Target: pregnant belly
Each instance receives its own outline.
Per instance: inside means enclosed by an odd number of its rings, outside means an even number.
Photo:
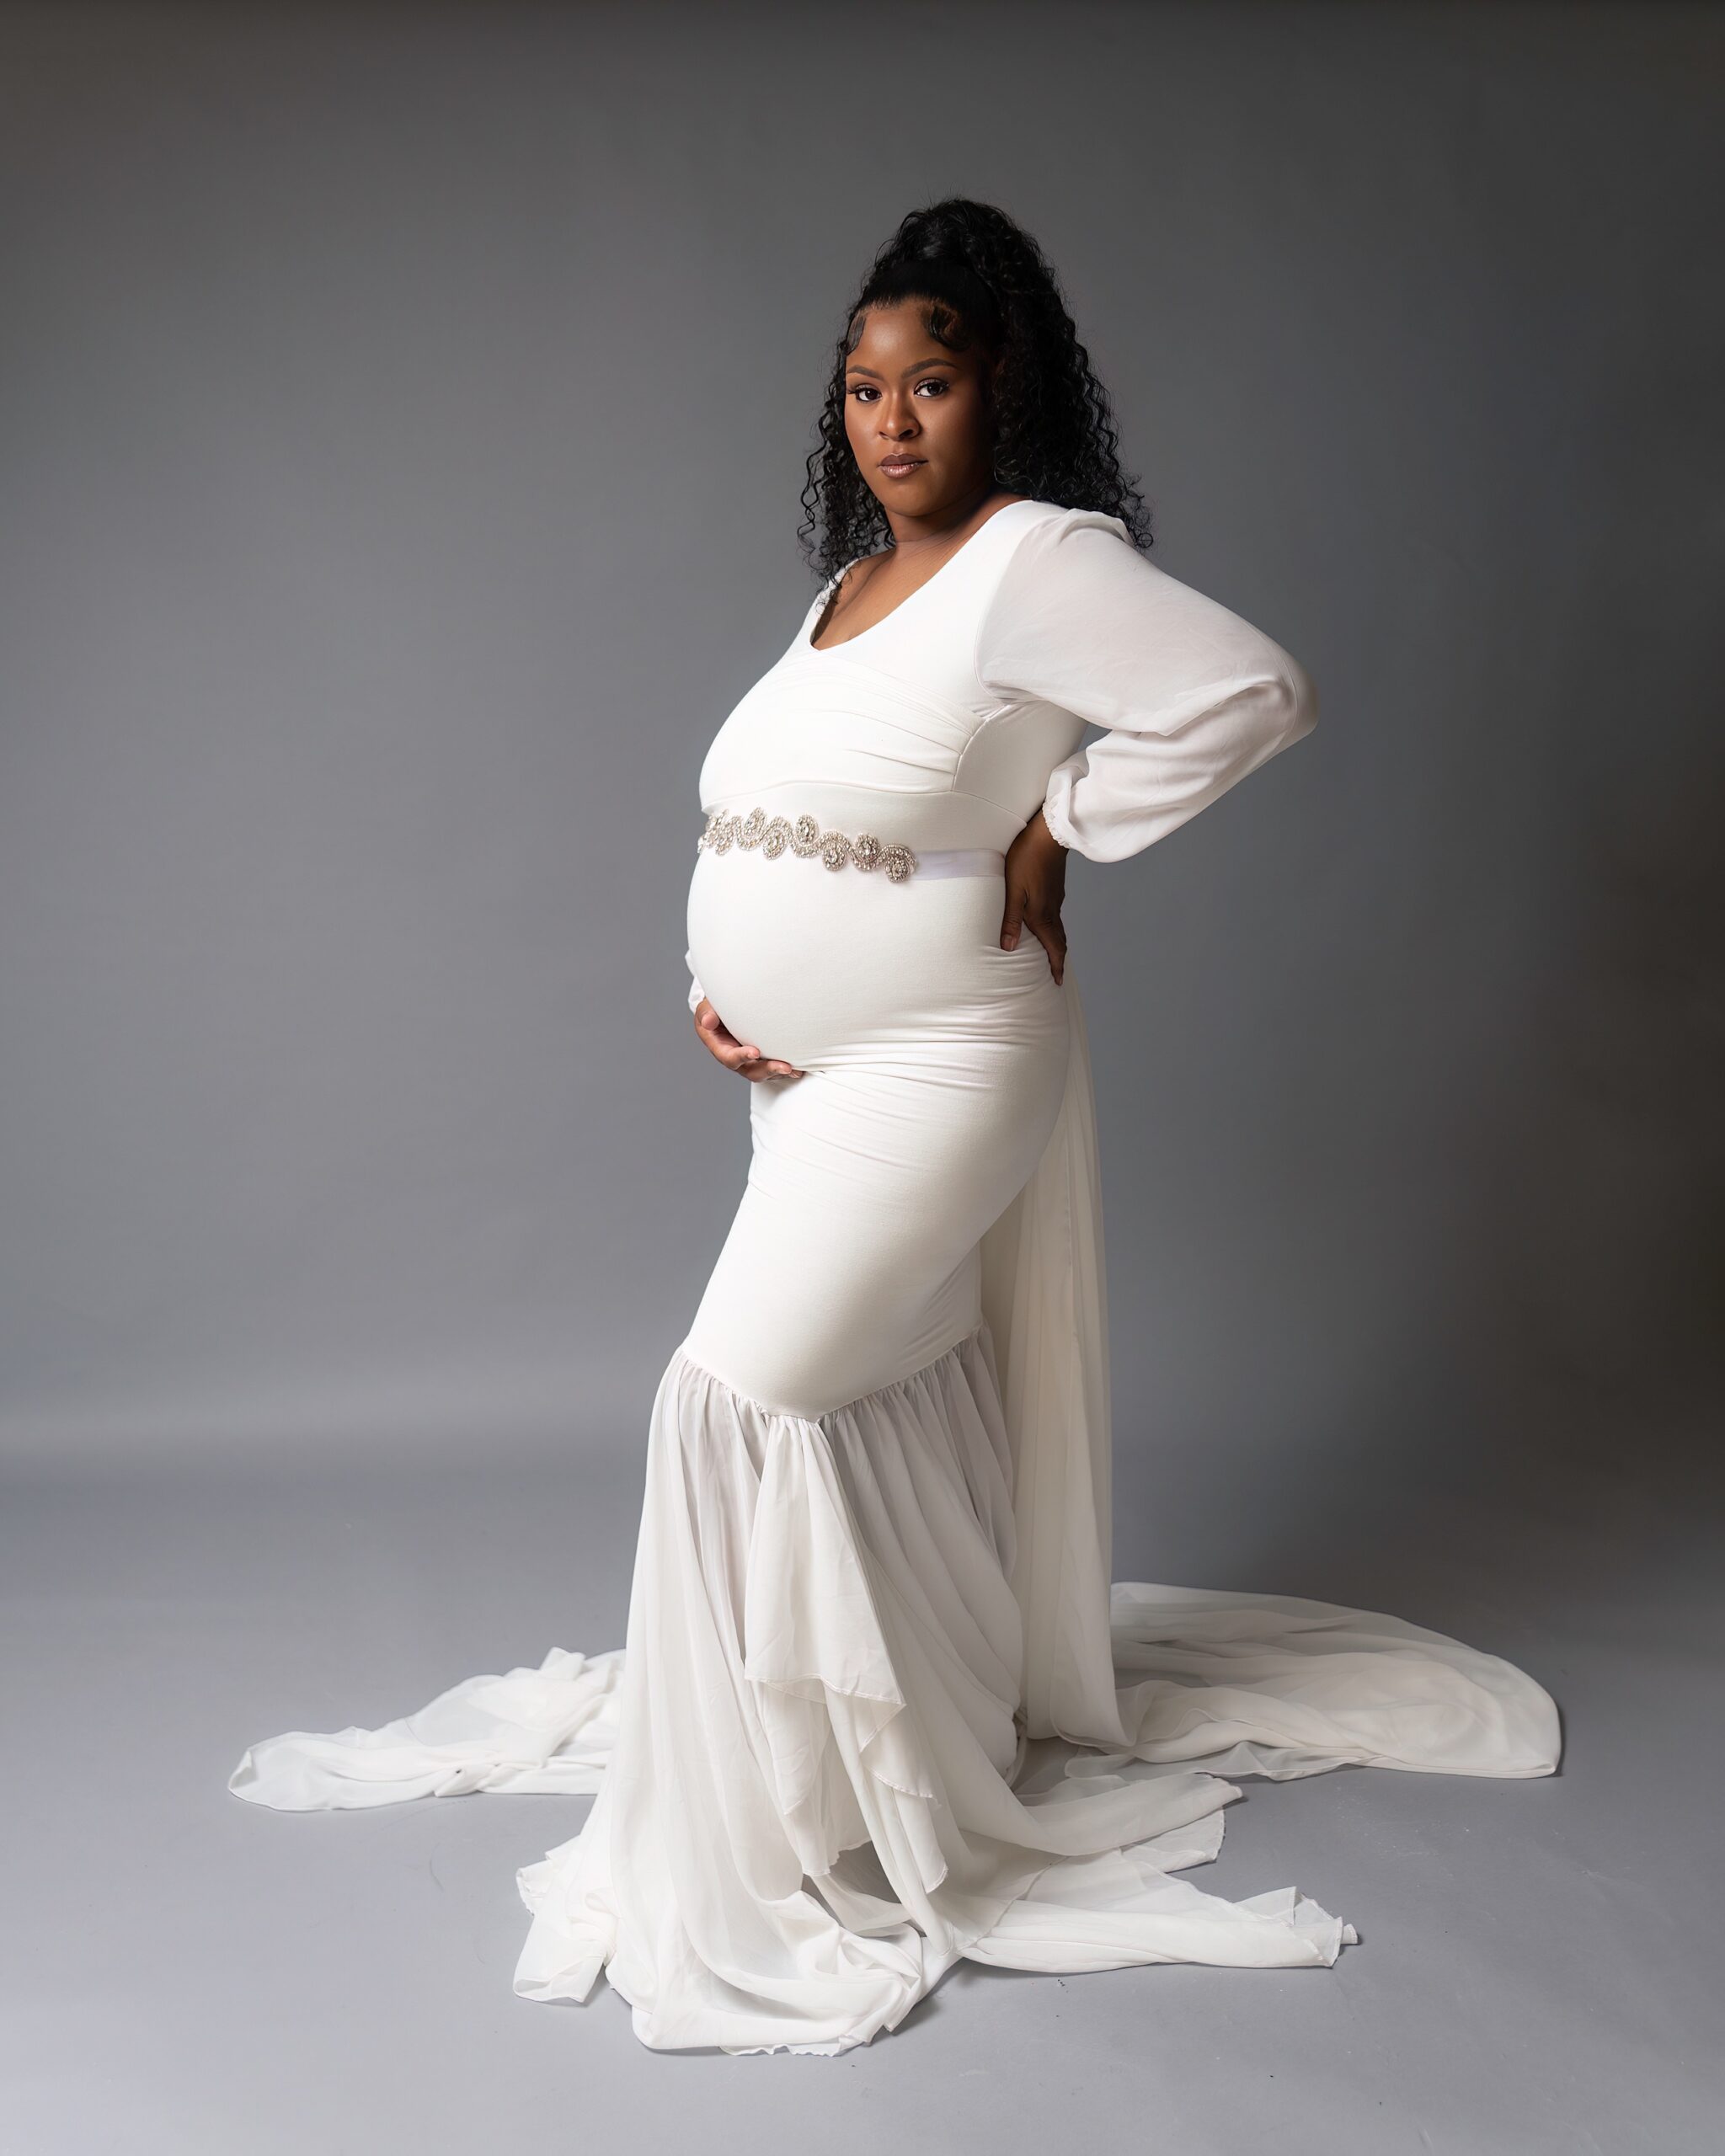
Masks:
[[[1000,1061],[1045,1060],[1052,1070],[1063,1069],[1067,1043],[1065,1006],[1041,945],[1026,931],[1015,952],[999,947],[1004,879],[998,874],[890,881],[848,867],[833,872],[815,860],[733,850],[698,855],[688,898],[687,939],[694,970],[725,1025],[738,1037],[806,1070],[893,1065],[960,1083],[985,1084]]]
[[[699,857],[689,897],[689,952],[718,1011],[734,1033],[809,1074],[794,1081],[747,1086],[752,1147],[746,1188],[688,1337],[692,1359],[739,1390],[782,1412],[814,1416],[921,1369],[975,1327],[981,1318],[981,1239],[1033,1173],[1054,1129],[1068,1073],[1071,1036],[1066,999],[1034,939],[1001,950],[1001,875],[908,879],[904,884],[792,857],[770,861],[734,850]]]

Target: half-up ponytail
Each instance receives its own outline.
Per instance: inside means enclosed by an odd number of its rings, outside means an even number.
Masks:
[[[1112,407],[1090,364],[1051,268],[1032,237],[996,205],[955,195],[911,211],[879,251],[846,314],[803,499],[803,548],[822,581],[856,555],[890,543],[890,527],[849,449],[845,426],[845,369],[869,307],[920,301],[927,334],[949,350],[981,350],[996,363],[992,412],[995,483],[1014,494],[1119,516],[1140,547],[1151,544],[1150,517],[1139,490],[1120,468]]]

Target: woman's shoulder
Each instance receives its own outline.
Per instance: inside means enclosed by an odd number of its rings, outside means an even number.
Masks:
[[[1027,517],[1025,522],[1033,528],[1055,536],[1071,531],[1099,530],[1118,536],[1132,544],[1130,527],[1119,515],[1082,505],[1074,505],[1040,498],[1021,498],[1035,515]]]
[[[1139,567],[1147,566],[1126,523],[1119,516],[1103,510],[1026,495],[997,513],[1001,543],[991,550],[996,583],[1005,589],[1008,601],[1014,589],[1051,574],[1065,582],[1085,583],[1099,568],[1104,575],[1125,556]]]
[[[1042,606],[1082,603],[1092,593],[1116,585],[1121,579],[1147,576],[1151,568],[1123,519],[1108,512],[1027,496],[1020,504],[1001,513],[1002,544],[991,551],[985,627],[1011,618],[1028,602]]]

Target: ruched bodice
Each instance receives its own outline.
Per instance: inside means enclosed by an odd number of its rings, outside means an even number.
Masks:
[[[774,813],[808,811],[824,822],[861,823],[916,847],[1007,847],[1043,799],[1051,771],[1075,749],[1084,730],[1081,718],[1041,698],[1012,696],[985,686],[978,671],[977,634],[1013,547],[1031,523],[1052,516],[1087,516],[1029,500],[999,510],[923,584],[882,621],[844,643],[818,650],[808,642],[832,586],[818,592],[785,652],[737,703],[719,728],[700,770],[702,810],[743,811],[758,803]],[[1088,520],[1119,532],[1118,520],[1097,516]]]

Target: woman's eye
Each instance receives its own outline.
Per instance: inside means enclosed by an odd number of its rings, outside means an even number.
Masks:
[[[871,384],[852,385],[847,393],[853,398],[867,401],[873,399],[879,393]],[[943,394],[949,389],[950,384],[942,377],[929,377],[916,384],[916,390],[933,389]]]

